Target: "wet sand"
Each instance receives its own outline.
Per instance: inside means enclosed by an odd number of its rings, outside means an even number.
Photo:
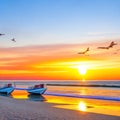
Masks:
[[[0,96],[0,120],[119,120],[120,118],[120,117],[110,115],[106,115],[93,113],[84,112],[76,110],[71,110],[60,108],[56,108],[55,106],[59,104],[48,103],[44,102],[36,102],[25,100],[15,99],[3,96]]]

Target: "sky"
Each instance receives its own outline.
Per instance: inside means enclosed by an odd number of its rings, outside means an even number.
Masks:
[[[120,76],[118,71],[120,70],[120,62],[119,64],[120,56],[120,11],[120,0],[0,0],[0,9],[1,13],[0,24],[0,33],[6,34],[0,37],[0,80],[11,79],[17,79],[24,80],[28,79],[53,80],[79,80],[83,79],[90,80],[120,80]],[[104,46],[108,46],[112,40],[118,44],[108,50],[104,49],[99,49],[96,47]],[[85,54],[78,54],[78,52],[84,51],[88,47],[91,49]],[[81,73],[81,69],[86,71],[84,75]],[[12,38],[15,38],[16,42],[11,41]]]

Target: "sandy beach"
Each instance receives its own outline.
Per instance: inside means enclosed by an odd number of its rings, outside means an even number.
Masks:
[[[0,120],[119,120],[120,118],[120,117],[108,115],[99,114],[91,113],[84,112],[75,110],[70,110],[59,108],[53,107],[57,105],[58,104],[54,104],[43,102],[36,102],[24,100],[15,99],[3,96],[0,96]]]

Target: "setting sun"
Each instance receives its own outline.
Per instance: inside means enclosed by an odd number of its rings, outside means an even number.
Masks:
[[[79,67],[78,65],[78,70],[81,75],[85,75],[87,72],[87,66],[85,65],[80,65]]]

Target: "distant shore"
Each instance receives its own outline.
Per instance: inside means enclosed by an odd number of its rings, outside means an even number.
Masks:
[[[69,86],[82,87],[109,87],[120,88],[120,86],[114,85],[93,85],[95,84],[91,85],[87,85],[81,84],[83,85],[70,84],[53,84],[51,83],[46,85],[51,86]]]
[[[120,118],[120,117],[108,115],[99,114],[83,112],[82,111],[70,110],[58,108],[54,107],[54,106],[58,104],[54,104],[41,102],[36,102],[24,100],[20,100],[14,99],[8,97],[0,96],[0,120],[119,120]]]

